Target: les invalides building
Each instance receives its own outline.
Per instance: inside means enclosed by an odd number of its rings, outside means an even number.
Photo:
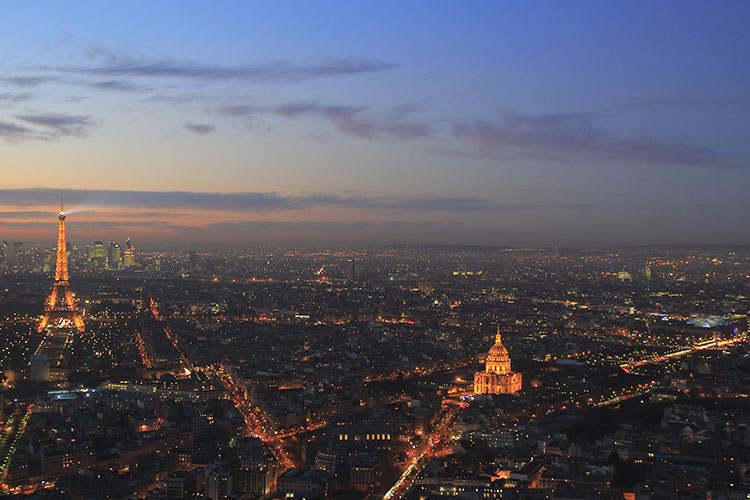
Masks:
[[[502,343],[501,335],[498,327],[495,343],[491,348],[486,359],[486,366],[484,371],[475,373],[474,380],[474,394],[513,394],[521,390],[522,382],[522,375],[511,371],[511,363],[508,351]]]

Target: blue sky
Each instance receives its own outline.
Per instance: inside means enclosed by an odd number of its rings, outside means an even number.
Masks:
[[[19,2],[0,5],[0,150],[4,166],[0,186],[0,238],[54,242],[55,202],[63,195],[74,212],[69,224],[73,240],[138,238],[147,246],[244,246],[261,243],[320,244],[459,243],[522,246],[564,245],[578,247],[653,244],[750,244],[747,204],[750,109],[750,71],[747,61],[749,6],[748,2],[408,2],[177,2]]]

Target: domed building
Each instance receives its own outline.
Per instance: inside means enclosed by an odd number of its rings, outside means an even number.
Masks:
[[[508,351],[502,343],[501,335],[498,327],[495,343],[491,348],[488,354],[484,371],[475,373],[474,380],[474,394],[513,394],[521,390],[522,382],[522,378],[521,374],[512,372],[511,367],[511,363]]]

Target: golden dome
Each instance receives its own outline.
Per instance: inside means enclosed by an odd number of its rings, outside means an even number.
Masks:
[[[494,344],[488,352],[487,361],[494,361],[499,362],[510,361],[509,353],[505,346],[501,344]]]
[[[498,331],[496,337],[495,344],[489,349],[487,360],[500,361],[510,361],[509,354],[507,348],[503,345],[501,336],[498,326]]]
[[[507,348],[503,345],[501,335],[498,327],[495,343],[489,350],[486,360],[485,370],[489,372],[502,373],[507,373],[511,371],[511,362]]]

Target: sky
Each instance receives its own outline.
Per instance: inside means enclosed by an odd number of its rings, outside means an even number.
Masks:
[[[2,2],[0,12],[0,240],[54,245],[59,200],[64,197],[69,240],[80,245],[95,240],[132,241],[142,248],[221,249],[266,245],[365,246],[397,244],[428,244],[595,248],[631,245],[750,245],[747,190],[750,186],[750,66],[748,62],[750,1],[703,1],[446,1],[130,2]]]

